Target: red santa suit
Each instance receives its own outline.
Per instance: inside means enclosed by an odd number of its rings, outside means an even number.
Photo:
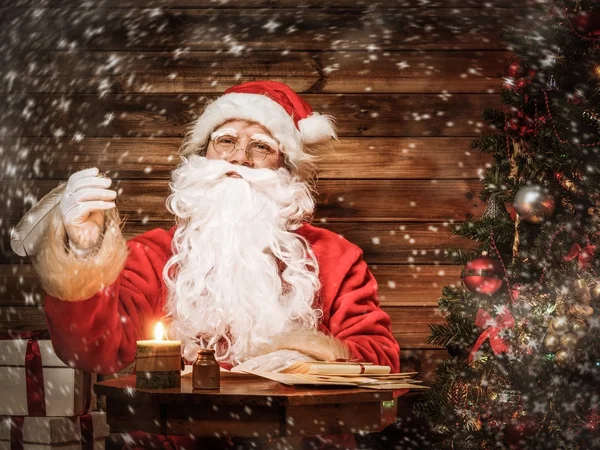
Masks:
[[[91,297],[80,301],[65,301],[47,294],[44,305],[50,333],[56,352],[64,361],[87,371],[103,374],[111,374],[117,372],[134,361],[137,340],[150,338],[154,324],[165,316],[166,291],[162,277],[163,267],[172,254],[171,247],[174,228],[170,231],[156,229],[137,236],[127,243],[128,255],[123,269],[113,283],[104,287]],[[336,233],[304,223],[297,232],[308,240],[317,258],[321,288],[315,306],[322,308],[323,316],[318,330],[335,338],[347,346],[354,360],[391,366],[393,372],[399,371],[399,347],[392,334],[390,316],[380,308],[376,281],[363,258],[362,250]]]

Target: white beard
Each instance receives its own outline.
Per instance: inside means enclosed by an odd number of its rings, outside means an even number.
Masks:
[[[307,185],[284,169],[253,169],[194,155],[183,161],[173,174],[167,207],[176,217],[178,225],[172,243],[173,254],[162,273],[168,290],[167,311],[172,318],[168,337],[181,340],[184,345],[184,358],[194,362],[199,347],[215,348],[217,360],[236,364],[275,334],[303,328],[315,329],[323,313],[313,305],[320,286],[317,260],[307,240],[294,232],[314,210],[314,201]],[[226,176],[229,171],[237,171],[243,179]],[[283,271],[280,275],[278,259]]]

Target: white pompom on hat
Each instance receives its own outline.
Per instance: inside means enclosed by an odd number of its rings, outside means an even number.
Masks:
[[[308,157],[304,151],[304,144],[314,144],[326,142],[337,138],[333,116],[319,114],[286,84],[273,81],[256,81],[241,84],[227,89],[223,95],[208,105],[195,123],[182,156],[206,145],[212,132],[218,126],[229,120],[239,119],[255,122],[267,128],[279,143],[282,151],[294,166],[301,166]]]

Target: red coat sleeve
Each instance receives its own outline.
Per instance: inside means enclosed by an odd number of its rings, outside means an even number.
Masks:
[[[400,368],[399,356],[400,348],[392,333],[391,326],[391,320],[388,314],[381,309],[377,292],[377,283],[362,256],[362,249],[352,244],[345,249],[344,255],[338,261],[338,267],[342,266],[342,274],[339,289],[331,303],[328,328],[332,335],[344,342],[350,349],[354,357],[361,361],[390,366],[393,372],[398,372]]]
[[[162,270],[171,253],[171,237],[166,230],[156,229],[141,235],[129,241],[127,245],[129,252],[126,263],[117,280],[90,298],[82,301],[65,301],[47,295],[44,304],[48,326],[56,353],[62,360],[71,365],[91,372],[110,374],[117,372],[134,361],[137,340],[151,338],[153,324],[164,315],[164,297],[162,275]]]
[[[359,361],[363,361],[390,366],[393,372],[398,372],[400,368],[399,354],[400,348],[392,333],[390,316],[380,308],[377,282],[364,261],[362,249],[334,232],[305,223],[298,232],[308,240],[318,260],[321,285],[321,294],[320,303],[323,313],[323,319],[320,330],[345,343],[352,353],[352,357]]]

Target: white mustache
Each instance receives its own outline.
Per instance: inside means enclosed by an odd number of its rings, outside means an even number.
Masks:
[[[180,168],[190,174],[188,178],[191,184],[196,177],[193,176],[194,172],[198,172],[198,177],[202,177],[202,184],[206,186],[210,186],[228,176],[228,172],[236,172],[245,180],[251,184],[271,186],[275,184],[281,184],[282,176],[286,182],[293,177],[288,170],[284,168],[280,168],[275,170],[267,168],[251,168],[230,163],[224,160],[209,160],[205,157],[197,155],[193,155],[189,157],[182,157],[182,163]],[[206,168],[210,162],[210,169]],[[179,188],[190,187],[187,185]]]
[[[178,194],[181,202],[186,198],[189,205],[204,198],[204,192],[217,188],[220,183],[246,183],[247,187],[265,195],[278,204],[283,216],[295,223],[301,219],[305,212],[314,212],[314,201],[307,185],[283,167],[276,170],[265,168],[252,168],[232,164],[224,160],[210,160],[205,157],[197,155],[193,155],[188,158],[183,158],[182,164],[174,171],[170,186],[172,193],[171,197]],[[237,173],[243,178],[236,178],[226,175],[232,171]]]

